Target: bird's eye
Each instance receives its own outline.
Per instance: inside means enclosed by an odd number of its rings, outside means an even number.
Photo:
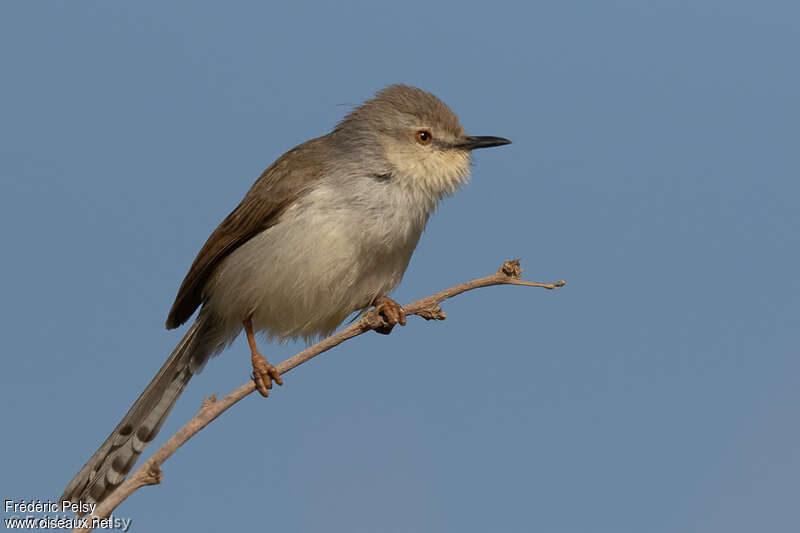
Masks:
[[[426,145],[430,143],[433,138],[430,132],[426,130],[419,130],[416,134],[416,139],[418,143],[422,145]]]

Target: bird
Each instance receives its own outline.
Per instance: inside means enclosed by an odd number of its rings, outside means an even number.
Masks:
[[[503,137],[467,135],[455,113],[434,94],[402,83],[385,87],[345,116],[329,133],[300,144],[277,159],[257,179],[236,208],[214,230],[197,255],[180,286],[165,323],[169,330],[187,323],[199,308],[196,318],[169,357],[114,430],[69,483],[60,500],[93,504],[101,502],[124,480],[143,450],[155,437],[192,376],[198,373],[209,359],[227,347],[244,330],[249,345],[253,380],[260,395],[268,397],[273,381],[282,386],[282,378],[256,347],[255,333],[263,331],[270,340],[303,339],[308,342],[332,333],[347,317],[375,306],[386,323],[377,332],[388,334],[396,324],[405,325],[405,312],[388,294],[400,283],[428,220],[441,200],[457,191],[469,180],[472,150],[509,144]]]

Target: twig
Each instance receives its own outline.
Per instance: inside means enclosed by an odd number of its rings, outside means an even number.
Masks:
[[[143,463],[118,487],[98,505],[90,516],[86,517],[89,525],[96,517],[105,518],[123,501],[140,487],[160,483],[162,478],[160,466],[180,447],[194,435],[232,406],[255,390],[255,383],[250,380],[219,400],[214,397],[205,399],[201,410]],[[461,293],[478,288],[505,284],[538,287],[550,290],[565,286],[564,280],[553,283],[541,283],[522,280],[519,260],[508,260],[494,274],[459,284],[404,306],[405,315],[416,315],[429,320],[443,320],[447,317],[438,304]],[[347,340],[369,331],[387,325],[375,309],[370,309],[360,320],[276,365],[278,372],[283,374]],[[72,533],[91,531],[91,527],[74,529]]]

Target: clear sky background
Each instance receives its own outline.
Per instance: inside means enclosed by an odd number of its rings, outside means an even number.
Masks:
[[[792,532],[800,528],[800,357],[800,103],[800,9],[795,1],[557,2],[3,2],[0,11],[0,191],[3,439],[0,495],[4,499],[54,499],[124,414],[183,333],[162,327],[179,284],[204,240],[275,157],[303,141],[325,133],[353,107],[387,84],[405,82],[436,93],[457,112],[468,133],[510,137],[512,145],[475,153],[472,182],[434,215],[395,297],[402,303],[495,270],[506,258],[521,257],[528,280],[568,280],[561,291],[495,286],[446,302],[447,322],[431,324],[415,317],[388,337],[368,333],[285,375],[285,386],[265,400],[253,394],[206,429],[164,465],[164,484],[139,491],[116,511],[139,531],[304,531]],[[204,396],[237,388],[250,374],[247,346],[240,340],[191,382],[156,442],[161,443],[197,411]],[[263,345],[271,361],[283,360],[304,345]]]

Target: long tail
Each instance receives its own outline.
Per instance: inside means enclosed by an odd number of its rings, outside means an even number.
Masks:
[[[202,312],[153,379],[105,441],[69,483],[59,501],[69,500],[73,502],[99,503],[123,481],[144,449],[155,437],[190,379],[213,353],[216,347]]]

